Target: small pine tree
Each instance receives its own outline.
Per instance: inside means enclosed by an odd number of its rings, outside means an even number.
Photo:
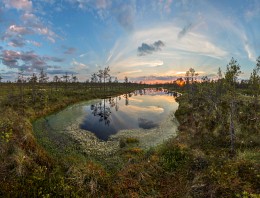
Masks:
[[[46,71],[45,73],[43,69],[41,69],[39,76],[39,83],[47,83],[47,82],[49,78],[47,75]]]
[[[230,104],[230,125],[229,129],[230,133],[231,151],[232,157],[235,153],[235,149],[234,147],[235,141],[235,128],[234,123],[235,115],[235,111],[236,93],[236,86],[238,78],[238,77],[241,73],[240,66],[234,58],[232,57],[231,61],[229,62],[227,66],[227,70],[225,76],[225,83],[226,87],[229,92]]]

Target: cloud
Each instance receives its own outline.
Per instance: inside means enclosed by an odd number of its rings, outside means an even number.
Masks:
[[[32,32],[29,28],[15,25],[11,25],[8,29],[8,32],[11,33],[17,34],[21,35],[32,34]]]
[[[136,57],[130,57],[125,59],[121,61],[119,61],[113,64],[113,66],[121,67],[121,65],[124,65],[124,68],[128,68],[126,69],[138,67],[149,68],[154,67],[161,66],[165,63],[161,60],[157,59],[147,59],[138,57],[134,56]]]
[[[13,8],[19,10],[30,11],[32,8],[32,1],[28,0],[3,0],[3,2],[6,8]]]
[[[81,58],[82,58],[89,54],[88,52],[80,55],[78,56]]]
[[[141,81],[147,83],[153,83],[157,82],[160,83],[164,83],[171,82],[180,78],[181,77],[185,76],[186,75],[181,76],[177,75],[161,76],[151,75],[149,76],[143,76],[131,77],[131,80],[139,82]]]
[[[63,48],[65,48],[64,54],[74,54],[76,52],[76,48],[71,47],[67,47],[63,46]]]
[[[131,80],[136,81],[141,81],[150,83],[151,82],[171,82],[180,78],[183,78],[184,80],[186,73],[186,71],[166,71],[168,72],[166,73],[170,75],[165,75],[166,76],[160,75],[147,75],[141,76],[131,77]],[[196,78],[199,80],[204,76],[211,77],[216,77],[217,75],[218,74],[207,73],[203,71],[195,71],[200,75]],[[187,70],[189,69],[187,66]]]
[[[8,27],[2,38],[2,40],[8,40],[15,37],[19,36],[34,35],[34,34],[39,35],[43,37],[53,43],[55,43],[57,38],[61,38],[61,37],[51,30],[51,29],[48,24],[52,24],[48,21],[47,20],[47,25],[43,22],[43,18],[39,18],[36,14],[43,14],[41,12],[44,1],[34,1],[35,6],[33,9],[33,1],[29,0],[3,0],[3,5],[4,3],[5,8],[9,9],[12,8],[22,11],[20,16],[16,21],[17,24],[13,24]],[[32,44],[36,46],[40,46],[40,44],[35,42],[28,42],[26,43]],[[46,3],[51,3],[51,1],[46,1]],[[18,20],[18,19],[20,19],[20,24]],[[12,43],[10,40],[10,44]],[[34,11],[36,10],[37,12]]]
[[[150,54],[154,51],[156,51],[156,50],[153,45],[145,44],[147,43],[142,43],[141,47],[138,47],[138,51],[140,56],[148,54]]]
[[[171,57],[175,55],[177,55],[183,57],[183,55],[191,54],[192,53],[198,55],[208,56],[221,58],[227,54],[227,52],[218,47],[206,36],[202,34],[198,34],[194,33],[188,35],[180,42],[177,38],[178,32],[180,32],[180,28],[174,27],[175,26],[169,27],[172,25],[168,24],[165,24],[167,25],[162,26],[137,32],[135,36],[134,35],[134,39],[138,39],[138,40],[147,38],[147,37],[151,39],[154,38],[163,37],[167,45],[164,50],[164,52],[169,54]]]
[[[193,27],[192,23],[190,23],[182,29],[179,33],[178,35],[178,39],[180,39],[186,35]]]
[[[24,21],[36,20],[35,19],[36,16],[33,14],[29,12],[24,13],[21,17],[21,19]]]
[[[43,24],[42,20],[41,20],[34,14],[27,10],[21,15],[20,20],[22,23],[18,24],[20,25],[14,24],[10,25],[6,30],[4,34],[1,39],[5,41],[9,41],[9,45],[20,47],[24,46],[20,41],[20,46],[17,41],[18,39],[16,38],[20,37],[19,39],[21,42],[21,37],[24,37],[28,35],[39,35],[43,37],[53,43],[55,43],[57,38],[61,38],[47,26]],[[42,45],[38,42],[33,41],[35,42],[29,40],[23,43],[24,44],[29,43],[27,44],[32,44],[38,47]],[[16,22],[19,23],[18,19]]]
[[[31,44],[35,46],[40,47],[41,45],[41,43],[31,40],[25,40],[23,37],[24,35],[29,34],[33,34],[33,31],[25,27],[18,26],[14,25],[11,25],[6,32],[2,37],[1,39],[4,41],[9,41],[8,44],[9,46],[16,47],[23,47],[27,44]]]
[[[62,59],[57,57],[47,56],[41,56],[34,53],[34,51],[30,51],[24,52],[9,50],[3,50],[1,54],[0,55],[0,60],[1,58],[3,64],[10,68],[14,68],[28,70],[34,70],[34,69],[38,70],[44,68],[53,68],[53,66],[50,66],[48,62],[61,62],[64,60]]]
[[[86,64],[79,62],[77,62],[74,58],[72,62],[71,61],[71,66],[73,66],[73,69],[79,71],[80,71],[88,69],[88,66]]]
[[[1,76],[3,79],[12,80],[10,79],[14,80],[15,79],[13,78],[17,76],[17,72],[12,71],[8,71],[4,72],[4,70],[2,70],[3,72],[2,71]]]
[[[152,81],[161,80],[170,81],[178,77],[176,76],[158,76],[153,75],[149,76],[141,76],[137,77],[138,79],[149,80],[149,81],[154,80]]]
[[[255,18],[260,17],[260,5],[259,1],[250,1],[251,5],[249,4],[248,8],[245,11],[244,16],[247,22],[248,22]]]
[[[42,26],[40,27],[33,28],[34,32],[39,33],[37,34],[42,35],[46,36],[46,37],[50,42],[54,43],[57,41],[54,39],[58,37],[58,35],[56,34],[51,30],[47,27]]]
[[[244,48],[248,56],[249,57],[247,58],[253,62],[257,61],[256,60],[256,57],[248,42],[249,41],[245,41]]]
[[[209,37],[203,34],[193,32],[188,34],[181,40],[178,39],[178,34],[181,30],[177,24],[173,23],[165,23],[148,28],[139,29],[128,35],[117,39],[117,40],[111,50],[113,54],[109,62],[112,74],[117,75],[119,79],[123,79],[124,75],[124,72],[133,71],[142,69],[142,73],[135,73],[127,74],[132,81],[134,77],[144,75],[148,76],[152,75],[157,76],[163,76],[166,74],[170,76],[175,76],[175,73],[168,73],[168,71],[173,69],[177,71],[181,71],[185,68],[195,67],[196,71],[198,66],[203,66],[206,62],[208,65],[201,69],[206,71],[209,70],[209,65],[217,71],[217,68],[221,65],[228,54],[226,50],[218,46],[220,42],[215,42]],[[137,56],[137,47],[142,43],[153,45],[155,41],[161,40],[163,38],[162,42],[166,44],[161,50],[145,56]],[[156,67],[160,65],[160,69]]]
[[[154,1],[153,4],[153,9],[157,10],[156,11],[160,10],[160,14],[163,15],[164,13],[168,13],[167,14],[171,12],[171,8],[173,1],[174,0],[162,0],[158,1]]]
[[[127,74],[140,73],[143,71],[139,69],[140,70],[128,71],[123,73],[125,76]]]
[[[18,38],[11,39],[9,43],[8,44],[9,46],[16,47],[21,47],[25,46],[26,43],[25,42],[23,39],[18,37]]]
[[[18,61],[20,58],[20,52],[13,51],[9,50],[5,50],[1,52],[3,53],[1,55],[0,53],[0,57],[1,59],[3,64],[9,67],[16,67],[18,63]]]
[[[42,57],[39,56],[32,51],[27,51],[29,52],[24,52],[20,53],[20,60],[24,61],[22,62],[24,63],[20,66],[22,66],[24,70],[36,69],[40,69],[44,68],[48,66],[46,60]]]
[[[204,34],[208,34],[211,38],[218,42],[218,45],[222,45],[228,52],[229,57],[233,56],[237,56],[244,57],[246,51],[248,60],[255,62],[255,60],[253,61],[255,55],[257,50],[256,45],[258,38],[255,34],[259,35],[254,31],[258,31],[254,28],[252,29],[248,28],[249,23],[252,19],[252,27],[254,27],[254,23],[255,19],[259,18],[260,14],[259,13],[259,1],[251,1],[246,3],[246,5],[243,10],[240,10],[241,14],[241,17],[237,17],[232,15],[232,13],[228,12],[226,13],[219,9],[211,5],[207,5],[207,12],[202,14],[206,15],[203,17],[206,27],[203,31]],[[240,18],[244,16],[244,21]]]
[[[171,12],[171,5],[173,1],[174,0],[166,0],[164,7],[165,11],[169,13]]]
[[[36,24],[32,23],[28,24],[25,24],[25,26],[20,26],[13,24],[15,25],[10,25],[4,34],[1,39],[4,41],[8,41],[9,39],[9,45],[15,47],[23,47],[26,43],[24,42],[22,42],[24,36],[31,34],[31,35],[36,34],[40,35],[45,36],[45,38],[53,43],[57,42],[56,41],[55,39],[60,37],[52,31],[47,27],[44,27],[43,24],[39,24],[38,21]],[[27,43],[29,43],[39,47],[41,44],[37,42],[29,41]]]
[[[96,5],[97,9],[106,9],[111,6],[111,1],[109,0],[96,0]]]
[[[158,123],[153,122],[155,121],[148,120],[144,118],[138,118],[138,123],[139,127],[145,129],[149,129],[154,128],[158,126]]]
[[[54,57],[48,56],[44,56],[43,59],[48,61],[57,62],[62,62],[65,60],[62,58]]]
[[[47,70],[47,73],[52,75],[56,75],[61,74],[62,75],[67,73],[68,74],[79,74],[77,72],[69,70],[57,69],[53,69],[55,70]]]
[[[98,17],[99,19],[104,20],[108,18],[112,18],[116,20],[120,26],[121,26],[127,31],[132,31],[134,27],[134,23],[136,8],[135,1],[128,0],[122,1],[102,0],[66,0],[66,1],[75,5],[79,8],[83,10],[86,10]]]
[[[25,44],[25,43],[21,41],[25,40],[21,37],[28,34],[32,34],[33,33],[29,28],[21,26],[14,25],[10,25],[4,34],[1,38],[4,41],[10,41],[8,45],[10,46],[19,47],[24,46]]]
[[[33,29],[34,28],[43,28],[44,26],[42,20],[34,14],[30,12],[26,12],[22,14],[20,18],[24,25]]]
[[[123,4],[116,8],[115,13],[115,15],[116,19],[121,26],[126,30],[129,31],[133,30],[134,24],[135,12],[135,8],[133,4]]]
[[[143,44],[139,47],[138,47],[137,51],[138,49],[138,56],[144,56],[149,54],[153,54],[151,53],[161,50],[161,48],[165,46],[165,44],[160,40],[157,41],[152,44],[142,43]]]
[[[33,45],[37,47],[40,47],[42,44],[38,42],[30,40],[27,40],[26,42]]]

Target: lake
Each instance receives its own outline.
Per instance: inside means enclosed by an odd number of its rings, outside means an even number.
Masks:
[[[34,130],[37,138],[45,138],[46,135],[55,142],[62,138],[62,134],[70,135],[82,144],[82,140],[87,145],[95,146],[99,142],[112,142],[123,137],[135,137],[139,139],[141,146],[147,147],[155,145],[175,135],[178,127],[178,122],[173,114],[178,109],[178,104],[175,100],[175,95],[163,89],[143,89],[131,93],[127,93],[119,96],[105,99],[93,100],[72,105],[57,113],[38,120],[34,123]],[[62,140],[58,145],[63,144]],[[44,134],[41,136],[38,134]]]
[[[107,99],[103,99],[90,105],[83,106],[83,110],[85,115],[84,121],[80,124],[80,128],[93,132],[99,139],[106,141],[112,135],[117,134],[120,130],[139,129],[137,128],[145,129],[149,129],[153,128],[158,127],[161,122],[168,116],[170,112],[175,111],[177,106],[174,97],[171,95],[167,94],[166,90],[148,89],[139,90],[132,93],[128,93],[120,96]]]

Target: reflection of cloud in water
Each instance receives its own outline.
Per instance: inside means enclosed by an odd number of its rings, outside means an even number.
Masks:
[[[158,126],[159,125],[153,122],[153,121],[142,118],[138,118],[138,124],[140,128],[146,129],[150,129]]]
[[[150,101],[155,102],[162,103],[162,101],[164,101],[168,103],[172,104],[176,101],[175,100],[173,97],[169,97],[169,95],[152,95],[152,97],[147,97],[146,102]]]
[[[161,113],[165,112],[164,111],[164,109],[160,107],[154,106],[150,106],[144,107],[129,105],[127,109],[125,110],[130,111],[132,111],[132,113],[135,112],[137,113],[141,111],[146,112]]]
[[[134,98],[130,97],[129,99],[128,97],[128,100],[136,102],[143,102],[143,100],[141,99]]]

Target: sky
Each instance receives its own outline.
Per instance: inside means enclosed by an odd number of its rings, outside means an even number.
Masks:
[[[119,80],[123,80],[126,75],[130,81],[142,81],[151,82],[170,81],[185,75],[186,71],[191,67],[202,76],[213,78],[217,73],[219,66],[224,73],[227,64],[233,56],[240,64],[242,72],[241,79],[249,78],[250,74],[255,66],[257,57],[260,56],[260,0],[255,0],[130,0],[0,0],[0,74],[4,81],[17,79],[19,70],[28,76],[38,72],[42,69],[48,74],[51,81],[54,75],[63,76],[66,72],[77,76],[81,82],[90,79],[91,74],[109,65],[111,77],[117,76]]]

